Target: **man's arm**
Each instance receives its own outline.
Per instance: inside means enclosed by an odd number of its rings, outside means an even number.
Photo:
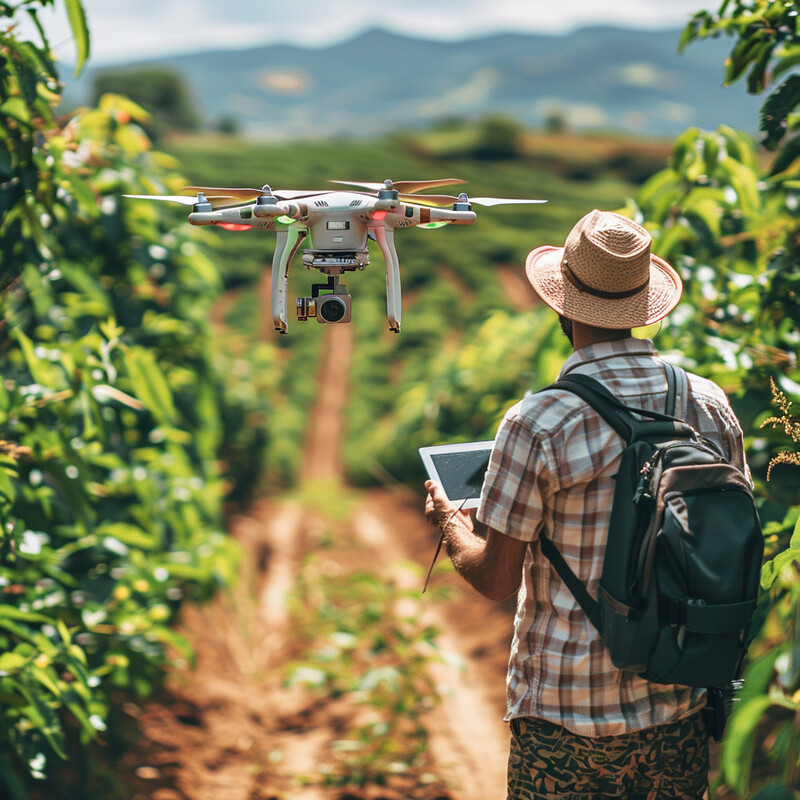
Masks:
[[[466,512],[454,512],[456,507],[447,500],[441,488],[429,480],[425,485],[429,492],[426,504],[426,515],[429,520],[443,528],[447,552],[457,571],[478,591],[489,599],[501,601],[516,593],[522,580],[522,568],[528,543],[508,536],[489,528],[485,540],[474,534],[470,515]]]

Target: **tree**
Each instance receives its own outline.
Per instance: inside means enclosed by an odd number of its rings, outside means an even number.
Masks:
[[[480,121],[478,125],[477,138],[472,150],[474,157],[481,160],[512,159],[520,156],[520,145],[519,141],[522,131],[520,124],[512,118],[501,115],[491,115]]]
[[[237,547],[222,531],[223,476],[219,464],[221,444],[229,439],[226,419],[238,427],[251,409],[240,400],[233,402],[212,357],[208,312],[222,282],[196,230],[176,227],[151,206],[121,199],[123,194],[176,191],[184,182],[169,157],[154,151],[142,128],[149,116],[140,106],[118,95],[103,95],[96,106],[61,122],[52,113],[59,100],[59,77],[37,14],[53,0],[30,0],[0,6],[0,121],[0,262],[4,291],[0,337],[3,379],[0,389],[0,723],[0,796],[24,800],[26,782],[45,779],[60,761],[97,741],[114,723],[109,711],[112,690],[145,695],[157,686],[174,651],[191,658],[185,643],[169,626],[184,597],[204,598],[235,575]],[[82,62],[88,53],[88,36],[80,0],[64,0]],[[39,41],[17,39],[15,23],[24,9],[37,23]]]
[[[184,79],[178,72],[164,68],[148,67],[131,69],[105,70],[99,73],[94,77],[91,104],[96,105],[102,96],[108,94],[116,94],[128,97],[150,113],[152,117],[150,128],[158,136],[169,130],[189,131],[198,129],[201,124],[201,116],[194,102]]]
[[[677,266],[685,282],[684,299],[659,336],[660,343],[681,352],[695,369],[712,377],[729,392],[745,429],[749,459],[758,489],[768,557],[762,571],[763,597],[760,632],[751,650],[744,687],[726,733],[721,760],[723,780],[741,796],[791,798],[797,790],[800,732],[795,722],[800,716],[800,499],[796,473],[797,455],[782,455],[787,433],[796,445],[800,437],[787,395],[800,395],[800,375],[796,354],[800,333],[800,139],[797,134],[800,77],[788,74],[800,61],[796,3],[773,0],[723,0],[716,13],[698,12],[683,32],[681,47],[701,38],[729,35],[736,39],[725,65],[725,82],[729,84],[744,78],[751,94],[772,90],[762,106],[760,125],[765,147],[776,152],[767,163],[748,136],[723,126],[712,132],[689,129],[676,140],[669,166],[649,180],[627,211],[643,220],[654,236],[654,250]],[[781,414],[768,411],[772,402]]]

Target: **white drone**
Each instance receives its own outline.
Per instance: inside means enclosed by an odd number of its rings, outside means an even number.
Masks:
[[[169,196],[129,195],[125,197],[173,202],[193,207],[188,219],[191,224],[240,231],[254,229],[275,232],[277,241],[272,264],[272,313],[275,330],[287,334],[287,294],[289,265],[301,243],[307,240],[311,247],[303,250],[302,259],[308,269],[316,269],[328,277],[328,284],[312,284],[312,297],[297,298],[297,318],[302,321],[313,315],[321,323],[343,323],[351,321],[351,296],[338,278],[345,272],[364,269],[369,263],[368,238],[376,241],[385,260],[387,273],[387,312],[389,331],[399,332],[401,323],[401,281],[394,235],[396,229],[417,226],[433,228],[448,224],[471,225],[477,218],[472,205],[528,204],[547,202],[543,200],[513,199],[440,195],[415,195],[420,190],[465,183],[457,179],[386,182],[382,183],[332,182],[372,190],[274,191],[267,184],[260,189],[237,188],[187,187],[181,191],[195,196],[177,195]]]

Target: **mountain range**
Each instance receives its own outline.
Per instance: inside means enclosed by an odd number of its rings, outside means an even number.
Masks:
[[[677,51],[679,30],[645,31],[593,26],[562,35],[499,34],[471,40],[442,42],[408,37],[378,29],[321,49],[284,45],[183,54],[112,67],[118,69],[158,65],[182,73],[206,122],[211,125],[223,118],[234,119],[246,133],[265,138],[340,136],[369,136],[400,129],[420,128],[446,117],[473,119],[493,113],[504,113],[533,128],[556,116],[573,129],[625,130],[654,136],[671,136],[691,125],[712,129],[723,123],[755,132],[761,99],[747,95],[742,84],[722,88],[723,64],[733,40],[711,40],[690,44],[681,55]],[[93,76],[103,68],[89,69],[79,80],[69,85],[65,97],[68,103],[87,103]]]

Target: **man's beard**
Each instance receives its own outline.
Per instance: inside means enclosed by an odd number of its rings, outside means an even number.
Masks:
[[[574,345],[573,338],[573,333],[572,320],[567,318],[563,315],[559,315],[559,321],[561,329],[564,334],[569,341],[571,345]]]

